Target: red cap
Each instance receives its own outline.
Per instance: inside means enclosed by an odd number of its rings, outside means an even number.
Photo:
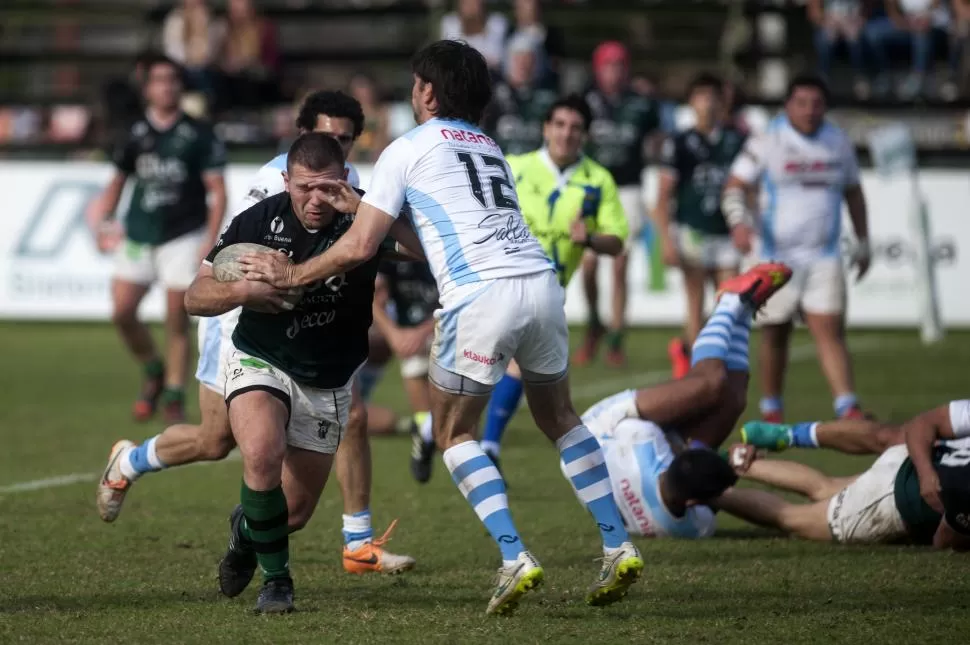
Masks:
[[[597,46],[593,54],[593,67],[597,68],[605,64],[617,62],[629,63],[629,54],[627,48],[621,43],[617,41],[605,41]]]

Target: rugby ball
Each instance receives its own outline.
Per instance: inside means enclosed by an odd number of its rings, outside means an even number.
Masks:
[[[245,272],[239,261],[241,256],[253,253],[266,252],[277,253],[275,249],[257,243],[237,243],[228,246],[218,252],[212,263],[213,276],[220,282],[232,282],[245,279]],[[303,293],[303,289],[298,287],[289,290],[284,297],[286,308],[292,310],[301,300]]]
[[[228,246],[218,252],[212,263],[213,276],[220,282],[231,282],[244,279],[245,273],[239,261],[240,257],[247,254],[265,252],[276,252],[275,249],[256,243],[237,243]]]

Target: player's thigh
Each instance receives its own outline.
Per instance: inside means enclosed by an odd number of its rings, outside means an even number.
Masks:
[[[203,435],[210,438],[213,443],[223,443],[229,446],[229,450],[234,444],[231,428],[229,424],[228,408],[223,394],[205,385],[200,383],[199,392],[199,401],[201,417],[201,426]]]
[[[289,446],[283,459],[282,486],[287,502],[290,530],[298,530],[304,527],[312,516],[327,481],[333,465],[333,455]]]
[[[890,542],[905,535],[905,525],[895,503],[895,481],[897,473],[908,455],[905,445],[898,445],[891,448],[882,454],[870,468],[832,498],[827,507],[827,518],[832,537],[838,542],[868,544]]]
[[[840,319],[844,316],[846,305],[846,290],[845,277],[840,258],[834,257],[819,260],[813,263],[806,269],[804,290],[801,297],[800,306],[806,317],[810,315],[823,316],[831,318]]]
[[[519,319],[525,324],[514,354],[523,382],[539,384],[557,382],[567,373],[569,359],[568,330],[564,308],[565,293],[551,271],[520,279],[520,290],[515,295],[519,300],[522,313]]]
[[[115,283],[126,284],[142,287],[146,291],[158,278],[154,258],[154,246],[139,243],[125,239],[114,253],[113,279]]]
[[[483,285],[469,285],[468,293],[460,294],[454,303],[435,312],[436,324],[430,359],[429,378],[436,387],[444,392],[477,396],[487,395],[500,379],[519,345],[523,329],[530,323],[530,315],[522,296],[523,290],[520,278],[510,278],[491,281]]]
[[[281,463],[286,445],[286,430],[291,417],[292,401],[290,380],[285,374],[261,360],[234,348],[225,367],[229,375],[225,389],[225,397],[232,434],[242,453],[244,460],[255,459],[277,465]]]
[[[791,504],[785,507],[782,516],[782,528],[786,531],[797,535],[802,538],[814,541],[827,542],[833,540],[827,518],[829,500],[805,504]]]
[[[628,225],[628,234],[626,248],[630,248],[639,236],[643,228],[646,215],[646,209],[642,186],[638,185],[618,187],[617,193],[625,214]]]
[[[203,231],[199,230],[178,237],[156,247],[154,251],[154,262],[159,281],[166,290],[176,292],[185,292],[194,280],[199,268],[204,236]]]

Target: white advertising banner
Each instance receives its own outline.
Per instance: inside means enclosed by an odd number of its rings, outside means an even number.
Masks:
[[[5,195],[2,216],[5,233],[0,240],[0,319],[77,320],[107,320],[110,316],[111,259],[98,253],[84,219],[85,208],[109,178],[111,171],[107,164],[87,163],[0,162],[0,194]],[[863,172],[863,185],[869,205],[873,265],[869,274],[861,283],[852,283],[849,292],[849,321],[851,325],[917,327],[920,322],[915,240],[911,231],[908,182],[883,178],[872,172]],[[966,285],[970,277],[970,264],[964,254],[970,247],[970,218],[966,211],[970,198],[970,176],[966,172],[925,170],[919,174],[931,225],[932,252],[936,263],[943,324],[952,327],[970,327],[970,302]],[[634,325],[677,325],[683,320],[684,304],[679,273],[651,262],[644,243],[634,247],[630,265],[629,320]],[[244,195],[248,183],[258,167],[254,165],[233,165],[226,171],[230,205]],[[581,284],[577,278],[568,288],[567,312],[572,322],[582,322],[587,317]],[[156,289],[146,300],[140,313],[149,320],[161,320],[163,301]],[[610,260],[602,260],[600,270],[601,314],[608,315]],[[363,186],[367,186],[371,168],[359,167]]]

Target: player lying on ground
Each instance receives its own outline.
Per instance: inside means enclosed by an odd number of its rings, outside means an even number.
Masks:
[[[970,400],[961,400],[927,411],[902,425],[906,443],[889,447],[866,472],[854,477],[829,477],[808,466],[793,462],[754,459],[756,448],[742,445],[732,447],[732,457],[747,478],[804,495],[812,501],[806,504],[791,503],[767,491],[733,488],[718,499],[717,504],[722,510],[759,525],[773,527],[809,540],[864,544],[906,542],[932,545],[937,548],[970,549]],[[861,426],[856,432],[865,433]]]
[[[541,584],[545,573],[534,556],[525,549],[509,510],[504,479],[476,440],[474,431],[490,392],[514,357],[522,371],[527,398],[536,424],[555,445],[566,463],[571,482],[601,532],[604,558],[601,570],[586,596],[588,604],[600,606],[620,601],[643,572],[643,559],[624,528],[598,444],[575,412],[568,387],[568,336],[562,290],[552,264],[522,218],[509,169],[498,146],[476,126],[492,96],[488,68],[482,55],[464,42],[438,41],[417,52],[413,60],[412,102],[418,127],[395,141],[382,153],[373,171],[373,190],[364,197],[350,231],[323,254],[301,264],[293,264],[276,254],[260,253],[241,258],[250,276],[285,290],[341,274],[369,261],[407,203],[407,218],[415,223],[436,279],[442,307],[435,312],[436,330],[430,366],[432,416],[437,442],[453,479],[499,547],[503,561],[487,612],[507,613],[515,609],[521,596]],[[332,199],[340,199],[341,187],[331,180]]]
[[[165,422],[174,423],[184,421],[184,387],[190,353],[189,322],[183,298],[201,259],[218,237],[226,205],[224,178],[225,148],[210,126],[182,113],[180,105],[182,93],[181,68],[166,57],[150,57],[145,63],[144,96],[147,106],[143,119],[136,122],[112,155],[115,173],[102,194],[91,205],[89,215],[100,251],[115,253],[115,265],[112,283],[113,322],[130,354],[143,366],[144,381],[139,399],[134,403],[133,414],[138,422],[150,419],[161,401]],[[166,291],[166,350],[163,362],[148,328],[137,317],[139,306],[155,281]],[[133,184],[123,231],[114,214],[129,178]]]
[[[199,363],[197,373],[202,420],[200,425],[177,424],[138,445],[126,440],[119,441],[112,447],[107,465],[98,487],[97,501],[100,517],[108,523],[115,520],[132,485],[143,474],[202,461],[217,461],[225,458],[235,445],[230,428],[225,400],[226,364],[233,348],[231,338],[241,310],[237,308],[217,317],[202,318],[199,325]],[[355,395],[343,438],[335,459],[335,469],[343,500],[343,567],[350,573],[363,573],[371,571],[396,573],[401,565],[410,561],[384,551],[381,541],[374,541],[369,506],[371,487],[371,454],[366,434],[367,414],[361,399]],[[306,98],[295,121],[300,133],[314,131],[334,137],[346,155],[362,130],[364,117],[360,105],[352,98],[340,92],[318,91]],[[284,192],[283,172],[286,167],[287,154],[281,154],[261,168],[233,216],[268,198]],[[346,182],[355,187],[359,184],[357,170],[345,163]],[[273,236],[281,235],[283,230],[269,232]],[[278,241],[286,245],[283,235]]]
[[[725,281],[714,311],[698,335],[691,353],[692,366],[684,378],[643,389],[618,393],[596,404],[583,415],[583,420],[602,447],[617,502],[628,530],[638,535],[701,538],[714,534],[715,515],[707,505],[738,479],[730,466],[714,451],[732,431],[745,408],[749,366],[748,357],[749,334],[754,312],[788,281],[790,270],[782,265],[758,265],[742,275]],[[683,440],[691,447],[684,451]]]
[[[545,114],[542,133],[545,146],[522,155],[509,156],[508,162],[514,176],[519,204],[527,225],[555,266],[561,284],[565,288],[587,253],[617,256],[623,252],[628,233],[628,225],[614,180],[608,170],[584,154],[593,117],[590,108],[581,96],[571,95],[556,100]],[[514,362],[492,392],[486,413],[482,444],[483,451],[498,465],[501,438],[521,399],[523,388],[520,370]]]
[[[232,514],[229,548],[219,567],[220,589],[228,596],[238,595],[249,584],[258,562],[265,581],[256,606],[260,612],[275,613],[292,610],[293,585],[289,569],[288,534],[306,524],[317,504],[350,413],[354,377],[366,358],[377,258],[323,281],[305,285],[295,310],[284,301],[292,293],[255,281],[217,282],[210,265],[220,250],[241,242],[260,243],[286,252],[278,255],[303,261],[336,242],[352,225],[353,215],[336,212],[324,199],[321,190],[310,186],[321,180],[340,180],[344,173],[343,153],[335,139],[320,133],[303,134],[289,150],[285,193],[264,200],[235,218],[211,252],[185,299],[194,315],[213,316],[244,306],[232,338],[233,348],[227,367],[226,398],[231,429],[244,461],[241,503]],[[410,568],[414,561],[400,556],[396,569]]]

